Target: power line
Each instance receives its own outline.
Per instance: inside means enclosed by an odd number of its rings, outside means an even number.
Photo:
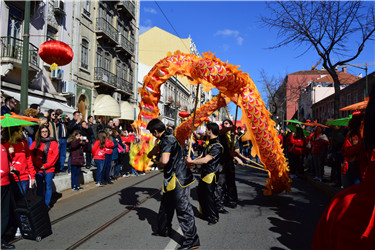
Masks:
[[[185,46],[187,45],[183,42],[181,37],[176,30],[172,24],[169,20],[165,13],[164,12],[156,1],[157,0],[154,0],[155,4],[157,5],[159,9],[162,13],[165,18],[176,34],[179,39],[180,39],[182,43],[186,48],[190,53],[190,49]]]

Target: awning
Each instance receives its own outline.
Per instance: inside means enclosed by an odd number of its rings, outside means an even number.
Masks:
[[[65,103],[63,103],[47,99],[41,98],[43,97],[31,96],[29,93],[28,98],[28,106],[30,106],[30,104],[35,104],[33,103],[40,105],[42,113],[46,112],[50,109],[56,110],[57,109],[61,109],[65,115],[72,115],[75,110],[75,109],[69,106]],[[5,95],[11,96],[13,97],[18,101],[20,101],[20,93],[2,89]]]
[[[98,116],[102,116],[119,117],[121,116],[120,106],[118,102],[112,97],[109,95],[101,94],[96,97],[94,104],[94,115]]]
[[[137,116],[139,112],[139,107],[136,105],[126,101],[122,101],[121,104],[121,114],[120,119],[129,120],[133,121],[136,120]]]

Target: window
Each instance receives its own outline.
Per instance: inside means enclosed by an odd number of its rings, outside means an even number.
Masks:
[[[340,100],[341,107],[345,107],[345,100],[344,96],[341,96],[341,102]]]
[[[110,71],[110,64],[111,62],[110,55],[107,51],[105,54],[104,68],[108,71]]]
[[[90,1],[88,0],[83,0],[82,4],[83,6],[83,13],[87,15],[88,16],[90,16]]]
[[[347,96],[347,106],[352,104],[351,101],[351,96],[350,92]]]
[[[353,96],[353,103],[357,103],[358,101],[358,91],[356,91],[358,90],[354,91]]]
[[[16,8],[11,5],[9,5],[9,11],[8,26],[8,30],[7,35],[13,37],[20,39],[22,39],[23,25],[23,18],[24,20],[23,12]]]
[[[56,30],[55,30],[50,27],[48,27],[47,30],[47,34],[46,41],[52,40],[56,40],[56,36],[57,34]]]
[[[122,70],[123,68],[122,73],[122,79],[127,80],[128,80],[128,75],[127,71],[128,73],[128,68],[127,64],[123,63],[122,66]]]
[[[81,67],[84,67],[82,68],[88,69],[88,54],[89,42],[85,39],[82,40],[81,57]]]
[[[99,68],[103,67],[103,60],[102,53],[102,49],[98,47],[97,50],[97,67],[101,67]]]

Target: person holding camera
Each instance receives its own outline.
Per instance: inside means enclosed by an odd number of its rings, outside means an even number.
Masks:
[[[66,158],[67,142],[68,133],[67,128],[67,123],[66,116],[61,109],[57,109],[55,112],[57,117],[57,127],[59,142],[58,140],[59,150],[59,168],[58,172],[63,172],[64,170],[64,166]]]
[[[71,183],[72,189],[73,191],[77,191],[81,189],[83,189],[79,184],[79,175],[81,168],[84,164],[85,163],[84,152],[86,152],[90,151],[89,145],[90,145],[88,139],[83,136],[79,130],[75,130],[72,135],[67,141],[69,145],[71,150],[70,152],[71,172]]]
[[[81,131],[83,138],[84,141],[88,140],[89,144],[89,149],[90,149],[85,155],[86,168],[89,169],[91,168],[92,157],[91,150],[92,146],[91,146],[95,140],[93,139],[94,137],[94,133],[91,127],[90,128],[88,122],[84,121],[82,121],[81,124]]]

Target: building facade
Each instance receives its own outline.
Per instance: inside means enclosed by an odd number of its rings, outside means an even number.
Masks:
[[[363,101],[366,96],[366,84],[368,87],[369,93],[370,93],[375,84],[375,71],[366,77],[361,78],[353,83],[344,88],[340,89],[340,109],[353,104]],[[321,123],[325,123],[328,120],[333,119],[333,106],[334,98],[333,94],[313,104],[312,107],[313,119]],[[339,118],[347,117],[354,111],[339,111]]]
[[[139,17],[139,1],[99,1],[77,0],[71,1],[55,0],[31,1],[29,65],[29,104],[35,101],[39,102],[44,110],[62,107],[66,113],[71,114],[75,110],[79,110],[85,119],[90,115],[116,117],[131,122],[135,119],[134,110],[136,106],[136,98],[137,66],[138,60],[137,53]],[[1,60],[2,70],[1,74],[2,90],[8,91],[12,89],[16,91],[20,88],[20,62],[22,58],[22,43],[24,20],[25,2],[17,1],[7,1],[1,0],[1,21],[8,24],[8,28],[1,31],[2,46],[1,50],[2,56]],[[65,66],[60,66],[54,71],[50,71],[50,66],[39,59],[38,50],[42,43],[49,40],[58,40],[67,44],[72,48],[74,55],[72,62]],[[107,98],[96,98],[105,95]]]
[[[194,43],[190,37],[184,39],[176,36],[157,27],[154,27],[139,35],[139,57],[140,67],[148,66],[151,69],[157,62],[166,57],[168,52],[174,52],[178,50],[184,53],[199,55]],[[187,78],[176,76],[177,77],[172,77],[162,86],[161,91],[162,96],[159,103],[160,115],[164,123],[170,123],[175,125],[175,119],[178,126],[181,120],[176,114],[182,110],[192,113],[194,108],[196,92],[196,87],[190,84]],[[198,96],[198,107],[213,97],[211,91],[203,92],[203,87],[201,87]],[[138,78],[143,82],[143,78],[148,72],[144,71]]]

